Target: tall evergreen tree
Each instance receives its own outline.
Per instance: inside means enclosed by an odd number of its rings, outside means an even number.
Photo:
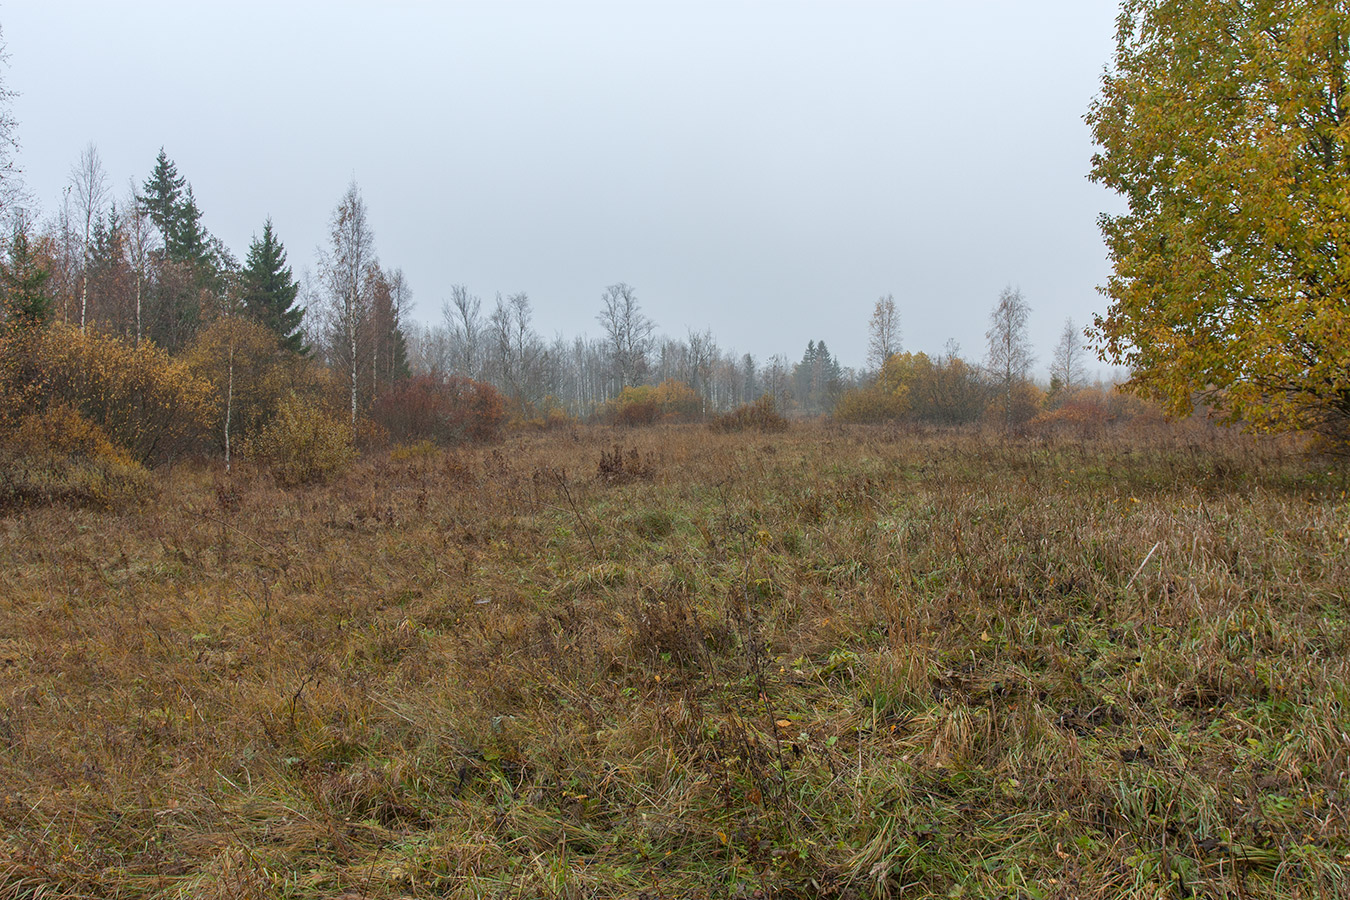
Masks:
[[[195,200],[193,189],[161,148],[153,171],[142,187],[143,194],[137,198],[161,236],[164,256],[168,261],[198,267],[204,276],[209,272],[211,276],[215,276],[211,237],[200,222],[202,214]]]
[[[809,415],[825,414],[830,411],[841,390],[842,371],[828,349],[826,343],[822,341],[809,341],[801,361],[792,369],[796,397],[803,412]]]
[[[52,271],[47,262],[33,248],[28,235],[28,225],[20,216],[14,226],[8,251],[8,258],[0,267],[0,306],[3,310],[2,327],[19,329],[40,328],[48,321],[54,301],[46,286]]]
[[[176,232],[186,181],[178,172],[175,165],[161,147],[154,169],[142,188],[143,193],[138,199],[152,223],[160,233],[166,248],[171,244],[171,236]]]
[[[210,267],[212,262],[209,237],[200,222],[201,212],[196,203],[191,185],[187,185],[185,196],[178,207],[172,233],[165,236],[165,245],[169,258],[173,261],[201,267]]]
[[[282,347],[296,353],[306,353],[301,326],[305,310],[295,304],[299,291],[299,286],[287,261],[285,249],[277,239],[273,229],[272,220],[267,218],[261,237],[254,237],[248,249],[242,274],[243,300],[246,312],[256,320],[269,328],[277,334]]]
[[[146,297],[148,304],[148,331],[152,340],[173,352],[186,346],[201,323],[218,303],[226,288],[226,274],[231,262],[218,248],[219,243],[200,225],[201,213],[190,186],[161,147],[153,171],[142,187],[142,195],[136,198],[162,239],[162,249],[153,255],[157,271]]]

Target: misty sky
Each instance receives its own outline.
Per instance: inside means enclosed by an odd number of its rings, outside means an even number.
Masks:
[[[988,312],[1004,284],[1019,285],[1033,307],[1032,336],[1044,364],[1068,315],[1082,327],[1103,304],[1095,290],[1109,271],[1095,219],[1121,202],[1086,179],[1093,147],[1083,118],[1110,57],[1117,4],[1108,0],[950,0],[946,2],[685,2],[90,3],[8,0],[0,5],[25,183],[42,212],[53,212],[83,147],[93,140],[120,195],[146,178],[162,145],[194,189],[206,226],[240,256],[269,214],[297,272],[311,267],[334,206],[353,177],[367,201],[382,263],[403,269],[415,294],[414,318],[436,321],[451,284],[464,283],[490,306],[495,293],[529,292],[542,335],[600,333],[595,317],[604,286],[626,280],[663,333],[710,327],[724,348],[799,358],[808,339],[823,339],[846,366],[864,363],[868,317],[878,295],[892,293],[900,307],[905,349],[937,352],[953,337],[970,359],[982,357]]]

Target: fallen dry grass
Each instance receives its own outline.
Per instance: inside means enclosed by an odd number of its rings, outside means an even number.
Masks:
[[[1350,514],[1340,481],[1284,448],[1205,429],[1007,440],[995,434],[797,427],[782,435],[720,435],[692,426],[629,432],[586,430],[512,439],[498,448],[386,453],[326,487],[282,491],[260,474],[182,467],[160,478],[152,501],[120,513],[35,507],[0,518],[0,897],[1177,897],[1330,897],[1350,895],[1350,671]]]

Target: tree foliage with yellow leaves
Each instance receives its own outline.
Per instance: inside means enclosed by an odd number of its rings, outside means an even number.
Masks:
[[[32,413],[67,416],[70,410],[95,427],[114,445],[138,463],[151,464],[176,458],[194,447],[212,418],[215,406],[210,384],[194,375],[186,363],[175,359],[148,341],[137,346],[113,336],[56,322],[49,327],[0,337],[0,431],[7,431]]]
[[[1186,414],[1198,398],[1263,431],[1314,431],[1340,450],[1350,447],[1350,110],[1347,63],[1350,52],[1350,4],[1322,0],[1126,0],[1119,17],[1114,62],[1087,117],[1100,150],[1093,158],[1092,179],[1123,194],[1129,210],[1101,218],[1114,270],[1104,290],[1111,303],[1092,329],[1103,359],[1132,368],[1130,390],[1160,401],[1174,415]]]

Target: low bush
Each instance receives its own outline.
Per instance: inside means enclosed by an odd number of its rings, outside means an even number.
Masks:
[[[731,411],[715,417],[709,423],[709,428],[714,431],[726,433],[753,430],[768,433],[781,432],[787,429],[789,423],[779,412],[772,396],[764,395],[752,403],[744,404]]]
[[[603,406],[597,415],[600,419],[614,425],[630,427],[651,425],[661,422],[674,423],[695,421],[702,413],[702,402],[697,393],[682,381],[668,380],[656,386],[642,385],[625,387],[618,397]]]
[[[147,341],[135,346],[119,338],[58,323],[38,332],[6,340],[0,352],[5,361],[0,374],[0,421],[10,425],[28,413],[44,414],[55,407],[66,407],[99,429],[106,438],[140,464],[153,464],[178,457],[200,441],[213,416],[214,404],[210,384],[194,375],[187,366]]]
[[[148,497],[152,487],[149,472],[135,462],[115,457],[62,456],[54,454],[22,454],[6,448],[0,450],[0,511],[6,512],[24,507],[62,504],[106,510],[122,510]]]
[[[121,508],[145,496],[150,486],[146,470],[110,441],[100,428],[69,406],[58,404],[45,410],[24,415],[5,432],[0,443],[0,509],[60,503],[106,509]]]
[[[291,398],[281,404],[274,419],[262,429],[251,445],[251,454],[266,464],[279,484],[286,487],[325,482],[346,470],[356,455],[353,430],[349,422],[338,416]]]
[[[845,391],[836,404],[832,414],[833,418],[840,422],[855,424],[877,424],[900,420],[907,410],[903,400],[874,386],[854,388]]]
[[[491,385],[460,376],[422,375],[399,382],[379,396],[371,408],[370,417],[388,433],[390,439],[400,443],[412,443],[426,439],[438,444],[456,444],[469,441],[486,442],[499,439],[507,420],[506,405],[500,393]]]

